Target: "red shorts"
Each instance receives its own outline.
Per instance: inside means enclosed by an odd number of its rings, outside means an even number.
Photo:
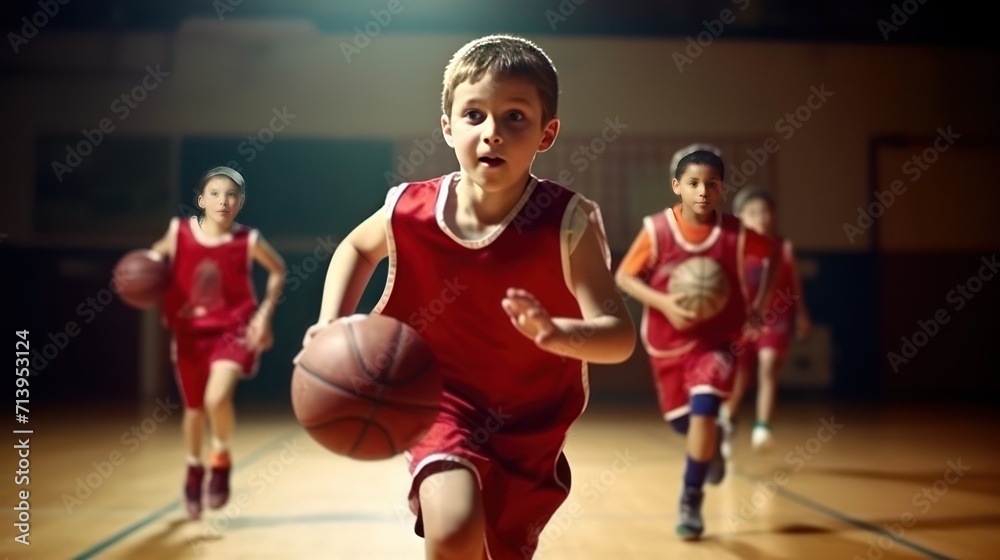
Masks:
[[[677,357],[661,358],[650,358],[652,371],[662,413],[667,421],[687,415],[690,409],[689,402],[690,396],[697,394],[714,394],[725,398],[731,391],[734,378],[734,364],[735,358],[727,346],[716,350],[698,348]]]
[[[247,349],[245,335],[234,330],[230,331],[194,334],[176,334],[172,346],[172,356],[175,367],[175,375],[186,408],[202,409],[205,393],[212,363],[219,361],[232,361],[241,368],[244,378],[251,377],[256,374],[259,363],[259,353]]]
[[[788,321],[772,325],[767,325],[761,328],[759,336],[755,339],[744,339],[741,343],[745,350],[740,354],[739,359],[740,370],[746,372],[753,377],[756,373],[758,356],[761,350],[767,348],[773,350],[779,360],[786,356],[791,343],[792,334],[792,326]]]
[[[767,348],[774,349],[779,356],[783,356],[787,353],[792,337],[792,324],[788,321],[781,321],[771,325],[766,325],[761,328],[761,333],[758,339],[753,344],[753,350],[758,353],[760,349]]]
[[[482,422],[471,422],[445,410],[441,412],[430,430],[420,443],[407,453],[412,480],[409,495],[410,508],[417,516],[415,532],[423,537],[423,526],[418,491],[426,478],[435,473],[459,466],[470,469],[477,478],[481,492],[485,519],[486,550],[483,557],[495,560],[523,560],[531,557],[538,545],[539,533],[569,494],[570,482],[569,464],[561,450],[566,434],[508,435],[490,428],[498,425],[487,418]]]

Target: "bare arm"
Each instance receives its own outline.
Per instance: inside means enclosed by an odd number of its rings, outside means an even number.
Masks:
[[[286,269],[284,261],[271,245],[258,235],[257,239],[251,251],[251,257],[269,272],[264,300],[251,320],[247,329],[247,347],[252,350],[263,351],[270,349],[273,344],[272,320],[285,283]]]
[[[309,327],[303,339],[303,346],[324,327],[336,318],[352,314],[355,310],[377,264],[388,255],[388,244],[386,236],[386,209],[382,207],[354,229],[338,246],[331,259],[326,276],[318,320],[315,324]]]
[[[331,259],[326,278],[318,322],[327,323],[334,319],[353,313],[377,264],[388,255],[388,245],[386,237],[386,224],[385,211],[383,207],[369,217],[352,231],[338,247]]]
[[[636,338],[633,322],[607,267],[598,237],[593,227],[588,227],[570,259],[572,284],[584,319],[555,318],[554,322],[560,330],[566,333],[569,346],[566,356],[594,363],[619,363],[629,358],[634,350]]]
[[[677,330],[684,330],[694,325],[695,313],[680,306],[686,295],[682,293],[669,294],[656,290],[640,279],[625,264],[641,244],[641,233],[640,238],[636,240],[615,276],[615,281],[619,289],[626,294],[646,306],[660,311]]]
[[[258,309],[258,314],[263,320],[270,321],[273,317],[275,309],[284,287],[286,276],[286,266],[280,254],[262,237],[259,236],[254,246],[252,254],[254,260],[260,264],[269,272],[264,300]]]

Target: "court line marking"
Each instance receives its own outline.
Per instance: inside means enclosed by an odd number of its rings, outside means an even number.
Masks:
[[[778,494],[800,505],[826,515],[836,520],[879,535],[883,535],[900,544],[936,560],[954,560],[953,558],[936,552],[901,537],[897,537],[885,529],[864,521],[855,518],[785,488],[781,485],[776,485]],[[763,478],[759,478],[738,467],[733,467],[733,471],[740,476],[754,482],[766,482]],[[884,552],[887,550],[879,548]]]
[[[88,560],[116,545],[134,533],[160,518],[174,509],[180,507],[180,498],[165,506],[99,542],[79,555],[75,556],[72,560]],[[294,433],[299,434],[300,430],[290,430],[268,442],[242,459],[239,467],[235,468],[232,472],[238,472],[252,465],[262,457],[273,447],[282,443]]]

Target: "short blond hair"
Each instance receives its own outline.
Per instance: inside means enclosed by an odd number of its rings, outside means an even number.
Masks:
[[[442,98],[442,113],[450,117],[456,87],[465,82],[476,83],[486,75],[492,75],[498,79],[514,77],[528,80],[537,87],[543,110],[543,125],[556,117],[559,91],[557,72],[551,60],[537,45],[523,38],[506,35],[490,35],[469,42],[455,53],[445,69]]]

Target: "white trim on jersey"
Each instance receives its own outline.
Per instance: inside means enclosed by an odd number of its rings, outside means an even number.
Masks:
[[[700,243],[695,244],[688,241],[684,238],[681,232],[672,208],[671,206],[664,211],[673,239],[678,246],[689,253],[700,253],[707,250],[712,247],[722,234],[722,213],[716,210],[716,222],[712,230],[706,239]]]
[[[643,218],[643,227],[650,241],[650,253],[647,260],[647,267],[653,267],[656,263],[659,255],[658,238],[654,223],[651,217],[648,216]]]
[[[444,210],[449,194],[457,184],[461,174],[457,172],[453,172],[441,181],[435,207],[435,218],[441,230],[456,243],[466,248],[477,249],[487,246],[497,239],[514,219],[527,202],[538,183],[537,179],[533,175],[529,179],[528,184],[518,201],[499,224],[488,234],[483,238],[472,240],[463,239],[454,233],[449,227],[444,215]]]
[[[560,254],[564,280],[568,290],[575,295],[575,291],[572,282],[571,257],[590,226],[594,226],[601,248],[603,258],[609,270],[611,266],[611,254],[599,207],[596,203],[578,194],[574,193],[564,212],[560,230]]]
[[[232,241],[234,236],[230,231],[220,236],[216,239],[212,239],[205,236],[199,224],[196,216],[192,216],[189,220],[192,233],[194,240],[200,245],[207,248],[212,248],[220,246]]]
[[[414,468],[411,478],[416,479],[422,470],[432,463],[439,462],[454,462],[460,464],[472,471],[475,475],[479,488],[482,489],[483,485],[480,473],[472,462],[465,458],[458,455],[440,452],[442,453],[432,453],[423,458]]]
[[[574,195],[565,209],[560,227],[560,252],[561,266],[563,273],[564,282],[568,291],[575,296],[575,290],[572,283],[571,262],[571,255],[575,247],[570,246],[574,236],[574,221],[576,209],[579,203],[578,199],[579,195]],[[581,230],[580,237],[584,233]]]
[[[584,394],[584,401],[579,413],[572,423],[576,423],[583,414],[589,404],[590,391],[589,382],[589,373],[588,362],[581,360],[581,375],[582,373],[581,383]],[[558,484],[564,488],[568,493],[570,490],[570,486],[560,479],[558,475],[558,461],[567,440],[565,436],[561,444],[553,466],[553,471],[554,477]]]
[[[746,279],[745,268],[745,257],[746,231],[744,226],[740,224],[737,236],[736,251],[736,273],[744,303],[748,310],[756,304],[750,302],[749,289]],[[763,290],[759,289],[757,296],[760,297]],[[763,264],[765,272],[767,264],[766,260]]]
[[[685,405],[671,410],[664,414],[665,421],[669,422],[678,418],[688,415],[690,412],[690,404],[685,404]]]
[[[398,260],[394,235],[393,230],[392,218],[395,206],[403,192],[410,183],[403,183],[398,186],[390,189],[387,194],[385,204],[385,223],[387,246],[387,250],[389,258],[388,271],[384,289],[379,301],[372,311],[373,314],[380,314],[390,298],[397,272],[396,268],[396,264]]]
[[[782,255],[785,261],[790,263],[794,263],[794,256],[793,247],[790,239],[783,239],[782,248]]]
[[[252,272],[253,255],[257,243],[260,237],[259,229],[251,229],[248,235],[247,260],[248,272]]]
[[[650,357],[661,358],[671,358],[683,355],[695,348],[697,342],[693,340],[669,349],[662,349],[654,347],[648,338],[649,306],[644,305],[640,323],[640,334],[643,345],[647,353]]]
[[[473,472],[477,481],[478,486],[482,491],[483,487],[481,476],[474,464],[467,459],[457,455],[445,453],[435,453],[429,455],[422,460],[414,469],[411,479],[416,479],[422,469],[431,464],[437,462],[454,462],[460,464]],[[484,530],[483,540],[484,546],[488,560],[492,560],[493,557],[490,552],[487,536]]]
[[[689,394],[693,395],[700,394],[713,394],[721,396],[726,396],[730,393],[721,391],[713,386],[709,385],[695,385],[689,390]]]

